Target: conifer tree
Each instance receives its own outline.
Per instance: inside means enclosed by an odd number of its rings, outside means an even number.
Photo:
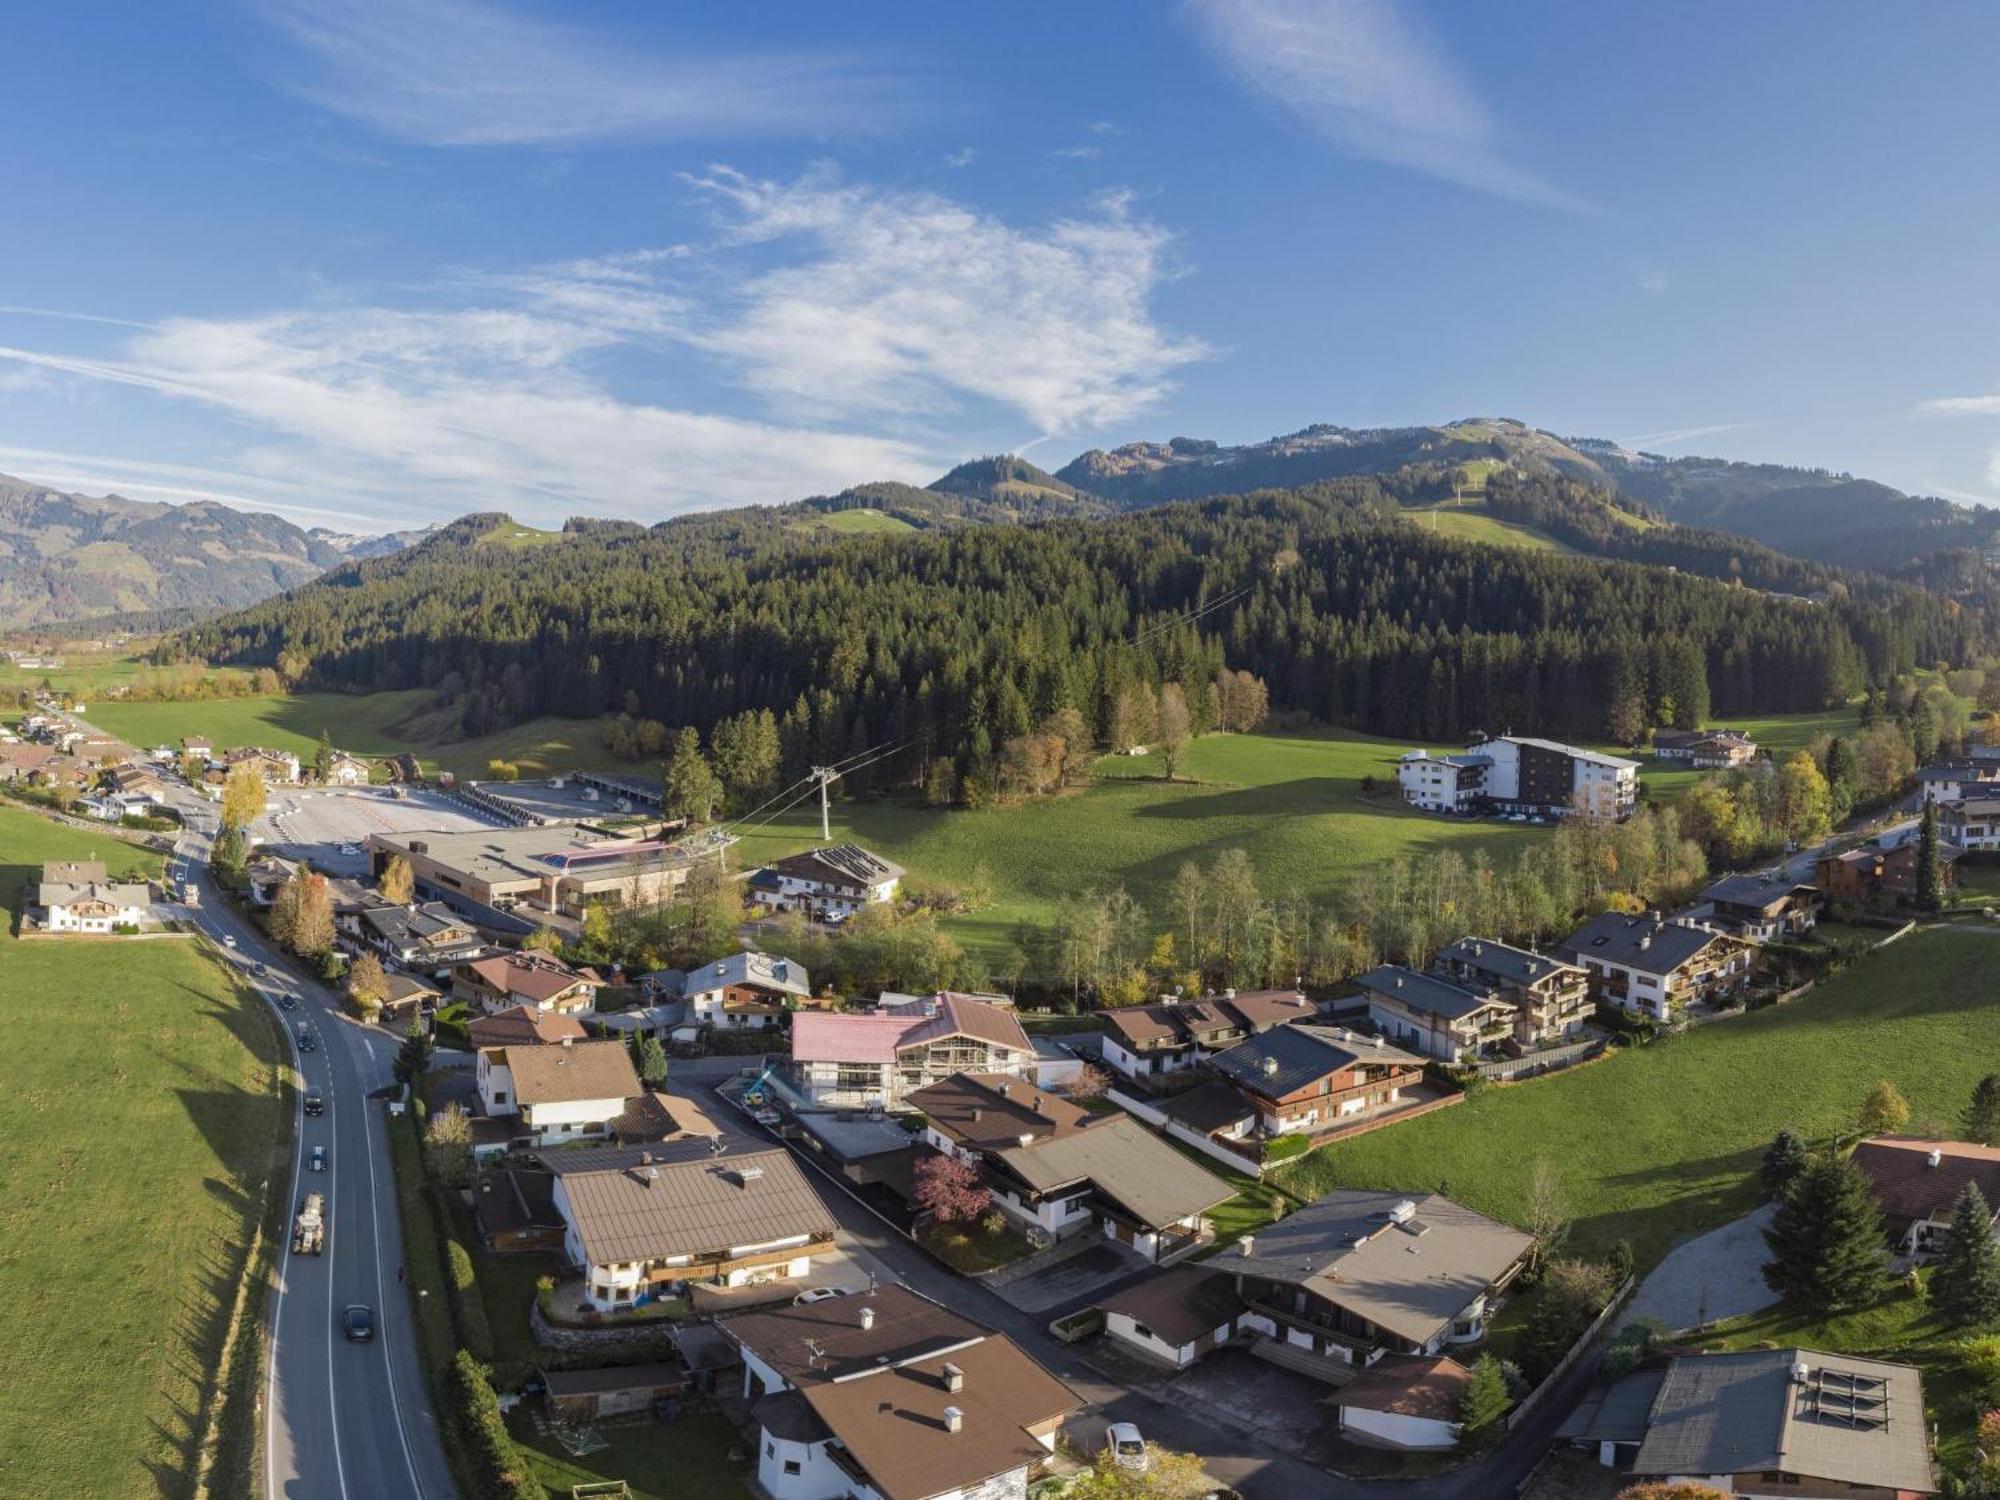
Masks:
[[[1881,1216],[1866,1178],[1850,1160],[1830,1153],[1811,1163],[1781,1198],[1770,1226],[1762,1233],[1773,1257],[1763,1268],[1764,1280],[1775,1293],[1819,1315],[1865,1305],[1881,1292],[1889,1264]]]
[[[1809,1159],[1805,1143],[1796,1132],[1788,1128],[1779,1131],[1764,1152],[1760,1169],[1760,1175],[1771,1197],[1775,1199],[1806,1169]]]
[[[1473,1365],[1470,1380],[1461,1395],[1457,1415],[1460,1426],[1460,1442],[1475,1451],[1493,1447],[1506,1431],[1504,1419],[1513,1404],[1500,1361],[1490,1353],[1482,1353]]]
[[[1993,1238],[1993,1213],[1976,1184],[1968,1181],[1959,1195],[1930,1284],[1931,1299],[1949,1323],[1959,1326],[1984,1326],[2000,1320],[2000,1247]]]
[[[1919,833],[1916,876],[1916,904],[1922,911],[1935,912],[1941,908],[1943,880],[1935,802],[1926,802]]]
[[[1986,1146],[2000,1145],[2000,1074],[1990,1074],[1979,1080],[1963,1118],[1963,1137],[1967,1141]]]

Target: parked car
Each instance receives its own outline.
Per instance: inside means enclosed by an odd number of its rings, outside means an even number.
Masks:
[[[309,1161],[310,1170],[317,1171],[325,1171],[327,1167],[327,1154],[326,1147],[322,1145],[316,1145],[312,1150]]]
[[[362,1304],[350,1304],[344,1310],[342,1316],[343,1331],[348,1340],[356,1342],[366,1342],[372,1340],[374,1329],[372,1309]]]
[[[1105,1448],[1112,1453],[1117,1467],[1133,1473],[1146,1473],[1150,1466],[1150,1458],[1146,1443],[1137,1426],[1128,1422],[1117,1422],[1109,1425],[1106,1433]]]
[[[847,1295],[850,1289],[843,1287],[824,1286],[809,1289],[797,1295],[794,1299],[794,1305],[803,1306]]]
[[[316,1087],[309,1087],[304,1098],[304,1113],[309,1116],[318,1116],[324,1112],[324,1098],[320,1089]]]

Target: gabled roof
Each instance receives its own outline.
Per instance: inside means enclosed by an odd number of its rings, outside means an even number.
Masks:
[[[808,973],[796,963],[783,957],[751,951],[735,953],[713,963],[688,971],[683,980],[683,993],[694,994],[736,986],[750,986],[802,997],[810,996],[811,990]]]
[[[1464,937],[1449,945],[1438,954],[1438,962],[1461,964],[1513,984],[1526,985],[1544,980],[1559,970],[1567,970],[1581,978],[1582,971],[1551,956],[1536,953],[1488,938]]]
[[[475,1051],[490,1047],[520,1047],[557,1044],[566,1038],[575,1041],[587,1040],[588,1032],[574,1016],[543,1012],[534,1007],[520,1004],[492,1015],[473,1018],[466,1023],[468,1038]]]
[[[1176,1266],[1116,1290],[1099,1305],[1105,1312],[1127,1315],[1169,1344],[1178,1347],[1219,1329],[1245,1310],[1233,1277],[1205,1264]]]
[[[1712,944],[1737,942],[1729,936],[1647,915],[1631,915],[1608,911],[1588,921],[1559,945],[1558,952],[1579,961],[1592,958],[1649,973],[1666,974],[1693,960]]]
[[[1455,1422],[1462,1397],[1471,1379],[1471,1371],[1450,1357],[1387,1354],[1337,1393],[1333,1400],[1339,1406],[1445,1422]]]
[[[1966,1184],[1975,1184],[1993,1211],[2000,1212],[2000,1149],[1963,1142],[1905,1137],[1878,1137],[1858,1143],[1851,1156],[1854,1163],[1867,1176],[1885,1218],[1903,1224],[1949,1214]],[[1937,1166],[1930,1165],[1931,1153],[1937,1153]]]
[[[1235,1190],[1131,1117],[1122,1114],[1102,1117],[1087,1127],[1003,1149],[996,1154],[1007,1169],[1040,1193],[1087,1180],[1098,1195],[1111,1200],[1146,1228],[1157,1230],[1206,1211],[1234,1196]]]
[[[918,1017],[899,1045],[902,1049],[956,1036],[966,1036],[1006,1049],[1026,1054],[1034,1049],[1014,1011],[947,990],[923,1003],[929,1009],[916,1013]]]
[[[960,1074],[907,1094],[904,1103],[926,1115],[929,1124],[954,1144],[993,1152],[1018,1145],[1023,1136],[1033,1137],[1038,1143],[1084,1130],[1095,1117],[1082,1107],[1041,1090],[1032,1083],[1002,1074]]]
[[[1834,1483],[1924,1493],[1936,1491],[1919,1373],[1914,1367],[1798,1348],[1678,1356],[1669,1366],[1649,1413],[1646,1432],[1630,1471],[1636,1476],[1699,1475],[1768,1471]]]
[[[1531,1237],[1437,1194],[1417,1195],[1343,1188],[1246,1237],[1234,1253],[1226,1252],[1207,1263],[1216,1268],[1302,1288],[1412,1343],[1425,1343],[1513,1267],[1532,1245]]]
[[[1512,1010],[1508,1002],[1431,975],[1417,972],[1400,965],[1385,964],[1360,975],[1356,982],[1364,988],[1411,1010],[1452,1020],[1459,1020],[1490,1007]]]
[[[785,857],[773,862],[771,868],[791,878],[856,887],[868,887],[900,879],[906,872],[898,865],[853,844],[840,844],[822,847]]]
[[[1364,1039],[1322,1027],[1278,1026],[1215,1055],[1209,1064],[1241,1087],[1265,1098],[1282,1098],[1357,1063],[1399,1063],[1421,1068],[1423,1060],[1374,1038]]]
[[[1287,1022],[1310,1021],[1318,1010],[1305,996],[1294,991],[1264,990],[1101,1010],[1096,1013],[1103,1026],[1135,1044],[1166,1040],[1197,1040],[1223,1030],[1239,1029],[1249,1033]]]
[[[558,1176],[569,1205],[568,1217],[591,1264],[662,1259],[677,1255],[707,1255],[804,1236],[832,1236],[836,1224],[787,1151],[778,1147],[715,1151],[707,1140],[691,1140],[647,1148],[620,1147],[555,1150],[544,1154],[544,1163]]]
[[[614,1040],[559,1042],[553,1046],[519,1045],[493,1049],[512,1075],[515,1099],[523,1106],[609,1099],[629,1099],[642,1089],[625,1043]]]
[[[1813,886],[1784,877],[1765,874],[1732,874],[1719,879],[1703,891],[1698,899],[1735,906],[1752,907],[1769,914],[1798,896],[1818,894]]]
[[[498,955],[464,964],[460,967],[475,975],[493,990],[505,994],[522,994],[537,1002],[555,998],[579,983],[602,984],[595,977],[576,970],[552,956],[536,952],[522,952]]]
[[[1533,747],[1561,754],[1575,760],[1616,770],[1638,770],[1638,761],[1609,755],[1546,739],[1508,735],[1487,743],[1503,742]]]
[[[1257,1109],[1238,1090],[1219,1080],[1211,1080],[1159,1101],[1160,1110],[1175,1121],[1203,1133],[1209,1133],[1254,1117]]]

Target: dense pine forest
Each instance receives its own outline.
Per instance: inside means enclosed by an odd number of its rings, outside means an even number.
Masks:
[[[838,537],[798,526],[796,506],[692,516],[645,529],[625,522],[573,522],[561,536],[523,540],[497,516],[468,517],[404,553],[347,565],[295,593],[189,630],[162,646],[162,656],[276,668],[288,681],[341,691],[434,688],[472,736],[544,713],[580,718],[618,712],[702,731],[750,709],[778,716],[788,763],[897,742],[910,750],[879,763],[876,781],[918,781],[941,756],[963,775],[983,772],[1008,744],[1064,708],[1108,741],[1121,694],[1136,684],[1209,684],[1227,667],[1263,678],[1273,712],[1433,742],[1483,729],[1595,738],[1649,724],[1815,708],[1920,666],[1967,661],[1987,650],[1993,607],[1983,596],[1955,598],[1782,557],[1758,545],[1681,528],[1605,521],[1605,502],[1572,480],[1495,478],[1493,505],[1647,565],[1476,545],[1427,534],[1399,519],[1400,486],[1367,476],[1119,515]]]

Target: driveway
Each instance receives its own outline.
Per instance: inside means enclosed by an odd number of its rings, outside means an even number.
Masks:
[[[1760,1234],[1770,1221],[1774,1207],[1768,1204],[1747,1215],[1675,1247],[1645,1279],[1619,1319],[1620,1328],[1639,1317],[1654,1317],[1673,1332],[1758,1311],[1780,1300],[1764,1283],[1760,1270],[1768,1250]]]
[[[1003,1273],[987,1280],[988,1289],[1014,1307],[1052,1319],[1091,1304],[1129,1280],[1154,1274],[1157,1269],[1136,1255],[1100,1240],[1065,1254],[1049,1251],[1050,1261],[1010,1276]]]

